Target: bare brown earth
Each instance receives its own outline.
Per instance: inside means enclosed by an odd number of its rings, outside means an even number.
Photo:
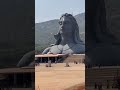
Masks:
[[[36,66],[35,69],[35,90],[84,90],[85,74],[85,65],[83,64],[76,64],[70,63],[70,65],[69,63],[70,67],[65,67],[65,63],[58,63],[56,64],[52,64],[52,67],[45,67],[45,64],[41,64],[40,66]],[[78,89],[75,89],[76,88]]]

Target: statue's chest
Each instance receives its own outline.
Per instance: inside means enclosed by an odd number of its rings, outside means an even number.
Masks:
[[[59,45],[54,45],[56,46],[52,46],[50,50],[51,53],[56,54],[66,54],[73,53],[72,49],[70,49],[72,48],[66,45],[65,46]]]

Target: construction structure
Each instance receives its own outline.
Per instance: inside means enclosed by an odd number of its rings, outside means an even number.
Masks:
[[[6,68],[0,69],[0,89],[3,90],[34,90],[35,78],[35,71],[34,67],[22,67],[20,68]]]
[[[68,62],[74,62],[75,61],[79,63],[84,63],[85,58],[85,54],[73,54],[69,55],[61,54],[41,54],[39,55],[35,55],[35,59],[36,57],[35,62],[38,63],[46,63],[50,60],[53,62],[59,62],[57,63]]]

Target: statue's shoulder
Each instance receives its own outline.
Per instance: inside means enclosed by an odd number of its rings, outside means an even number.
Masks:
[[[76,44],[76,46],[74,46],[78,49],[76,50],[80,50],[80,52],[85,52],[85,44],[83,43],[81,44]]]
[[[50,45],[50,46],[45,49],[42,53],[43,54],[47,54],[50,50],[52,46],[56,46],[53,44]]]
[[[85,42],[84,44],[83,42],[81,43],[76,44],[76,46],[81,47],[81,46],[85,46]]]
[[[42,53],[43,54],[47,54],[49,51],[51,47],[47,47]]]

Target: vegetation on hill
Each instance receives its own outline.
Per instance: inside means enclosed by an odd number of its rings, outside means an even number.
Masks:
[[[54,19],[56,20],[52,20],[40,23],[36,23],[35,26],[35,50],[40,53],[47,47],[51,44],[54,44],[55,43],[54,34],[56,34],[59,30],[59,24],[58,23],[59,19]],[[82,13],[80,14],[79,14],[73,17],[77,18],[76,19],[79,26],[79,31],[81,39],[85,42],[85,15],[86,14]]]

